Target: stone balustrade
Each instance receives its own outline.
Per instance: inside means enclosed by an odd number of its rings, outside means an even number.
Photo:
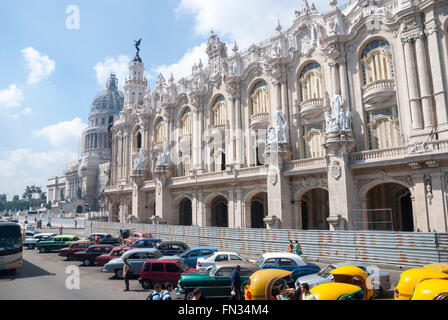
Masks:
[[[256,114],[252,116],[251,117],[251,123],[256,122],[269,121],[269,113],[259,113],[261,114]]]
[[[371,90],[383,88],[386,89],[390,89],[395,87],[395,80],[377,80],[379,81],[374,81],[370,83],[363,87],[363,94],[365,94]]]
[[[312,159],[307,159],[290,161],[290,162],[286,164],[286,168],[285,166],[286,171],[295,171],[307,168],[307,169],[312,168],[321,168],[326,167],[326,162],[325,158],[310,158]]]
[[[350,156],[350,161],[353,162],[372,160],[377,160],[382,159],[400,157],[405,156],[409,153],[409,149],[408,145],[403,147],[400,147],[385,149],[372,150],[353,153]]]

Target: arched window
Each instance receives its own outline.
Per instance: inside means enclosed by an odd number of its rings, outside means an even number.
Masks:
[[[139,149],[143,148],[142,147],[142,135],[140,131],[141,130],[138,130],[135,135],[134,142],[134,148]]]
[[[183,113],[181,117],[181,124],[182,134],[186,135],[189,134],[191,135],[193,130],[192,127],[192,113],[190,108],[186,108]]]
[[[251,116],[261,114],[265,114],[269,113],[269,97],[267,89],[267,84],[265,81],[261,80],[254,85],[250,93],[250,110]]]
[[[212,172],[218,172],[225,171],[226,169],[226,163],[225,144],[221,147],[214,148],[214,149],[211,155],[212,161]]]
[[[212,109],[212,126],[219,126],[226,125],[227,121],[226,108],[225,99],[223,96],[219,96],[214,102],[211,111]]]
[[[398,110],[396,106],[389,107],[373,111],[366,112],[366,117],[369,147],[370,150],[381,149],[385,149],[395,147],[399,145],[399,123]]]
[[[155,139],[156,143],[160,143],[164,142],[166,138],[165,131],[166,124],[163,118],[160,118],[157,123],[155,127]]]
[[[324,127],[323,123],[318,123],[314,124],[303,126],[303,145],[304,157],[305,159],[312,158],[319,158],[325,156],[325,151],[323,146],[324,142],[324,135],[325,137]]]
[[[320,65],[315,62],[311,62],[304,67],[299,75],[298,80],[299,94],[300,102],[317,99],[323,99],[324,95],[323,96],[322,74],[322,70]]]
[[[384,80],[394,80],[395,76],[393,64],[393,58],[391,46],[388,42],[382,39],[376,39],[367,44],[361,54],[360,60],[362,75],[362,79],[363,87],[373,82]]]

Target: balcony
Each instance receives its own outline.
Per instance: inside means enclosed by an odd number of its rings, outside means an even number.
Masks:
[[[395,84],[395,80],[380,80],[371,82],[362,88],[363,96],[363,102],[367,104],[372,105],[385,102],[393,96],[394,96],[396,91]]]
[[[287,163],[285,167],[285,171],[284,175],[288,176],[289,175],[294,175],[302,173],[307,174],[311,173],[324,172],[327,170],[327,165],[326,160],[323,156],[322,158],[316,158],[297,160],[291,161]]]
[[[250,119],[250,126],[253,127],[266,127],[269,125],[270,119],[269,120],[270,116],[269,113],[259,113],[261,114],[256,114],[251,116]]]
[[[324,108],[324,99],[310,99],[303,101],[300,105],[300,115],[303,119],[304,118],[312,119],[317,117],[323,112]]]

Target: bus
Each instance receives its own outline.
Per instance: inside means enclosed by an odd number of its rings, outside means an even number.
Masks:
[[[23,229],[19,224],[15,223],[6,223],[2,222],[4,223],[0,223],[0,271],[5,270],[9,270],[14,272],[16,269],[20,269],[22,266],[23,240],[24,234]]]

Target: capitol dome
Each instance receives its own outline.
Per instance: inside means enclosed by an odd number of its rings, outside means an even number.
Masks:
[[[92,105],[91,111],[91,115],[99,113],[111,113],[115,114],[120,111],[121,111],[124,103],[124,94],[118,90],[118,82],[115,74],[111,74],[109,81],[107,82],[106,89],[96,97]]]

